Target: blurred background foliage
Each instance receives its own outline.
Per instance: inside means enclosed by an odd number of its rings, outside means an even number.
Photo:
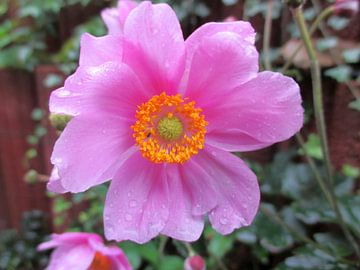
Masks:
[[[249,159],[248,162],[259,178],[262,194],[262,202],[259,213],[252,226],[238,230],[229,236],[219,235],[208,225],[201,239],[190,246],[178,241],[160,237],[145,245],[139,245],[128,242],[120,243],[135,269],[182,270],[184,258],[194,251],[206,259],[208,269],[264,269],[287,270],[320,269],[325,270],[356,269],[353,251],[344,238],[337,224],[335,214],[324,197],[316,181],[313,169],[306,161],[306,154],[313,158],[322,175],[323,171],[323,159],[319,138],[310,128],[304,127],[305,131],[308,135],[303,148],[291,147],[276,153],[270,162],[256,162]],[[10,6],[9,1],[0,3],[0,68],[22,69],[32,72],[39,64],[53,64],[58,66],[64,74],[71,74],[78,64],[80,36],[85,32],[98,36],[106,34],[106,29],[98,14],[77,26],[65,42],[59,41],[59,17],[63,9],[75,6],[86,8],[92,5],[103,7],[111,5],[110,1],[74,0],[19,0],[16,13],[10,17],[4,16],[8,13]],[[21,231],[10,230],[1,232],[0,243],[0,269],[8,270],[15,269],[40,269],[46,264],[49,253],[37,253],[35,247],[49,235],[49,230],[43,213],[37,211],[25,214]],[[53,200],[54,224],[59,230],[96,232],[103,235],[102,212],[108,185],[104,184],[83,193],[64,196],[49,194]],[[341,212],[352,233],[360,239],[360,212],[359,169],[348,164],[342,164],[342,170],[336,173],[335,191]],[[337,54],[335,64],[329,66],[323,65],[324,75],[340,83],[346,83],[351,93],[355,91],[348,82],[355,80],[360,81],[359,67],[360,47],[348,46]],[[156,1],[167,2],[175,9],[184,27],[191,30],[210,16],[213,7],[211,1],[201,0],[182,1],[178,0]],[[349,18],[337,14],[324,21],[326,28],[330,30],[315,41],[318,51],[331,57],[331,51],[341,47],[343,41],[336,34],[348,26]],[[281,70],[287,57],[284,43],[270,48],[266,55],[261,51],[262,67],[267,57],[274,70]],[[244,12],[242,18],[248,20],[258,16],[267,17],[268,1],[248,0],[245,4]],[[31,147],[25,156],[29,161],[38,155],[34,147],[48,131],[40,123],[28,138],[28,142]],[[320,11],[316,0],[305,8],[305,17],[309,24],[315,20]],[[272,13],[272,20],[278,20],[286,7],[281,0],[273,0]],[[307,75],[300,66],[294,65],[285,72],[300,81]],[[49,74],[43,83],[49,88],[59,85],[62,81],[62,77],[56,74]],[[286,29],[291,39],[299,38],[299,32],[294,22],[289,22]],[[31,118],[39,123],[46,114],[39,108],[33,111]],[[360,111],[360,101],[355,95],[348,107]],[[30,169],[27,175],[28,182],[36,182],[38,175],[36,171]],[[307,124],[313,117],[311,104],[305,103]],[[222,5],[230,7],[241,1],[235,0],[222,0]],[[257,38],[262,40],[263,33],[259,32]],[[326,4],[334,1],[322,1]],[[233,14],[239,18],[241,14]]]

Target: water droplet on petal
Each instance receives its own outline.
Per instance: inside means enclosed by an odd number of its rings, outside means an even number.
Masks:
[[[228,223],[228,219],[226,217],[222,217],[221,219],[220,217],[220,224],[225,225]]]
[[[129,203],[129,207],[133,208],[137,206],[137,201],[135,200],[131,200]]]
[[[132,216],[130,214],[126,214],[125,217],[126,222],[127,221],[131,221],[132,220]]]

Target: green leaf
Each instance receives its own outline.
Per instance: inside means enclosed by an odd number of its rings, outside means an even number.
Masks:
[[[316,46],[319,51],[325,51],[332,48],[336,47],[338,43],[338,39],[335,37],[327,37],[329,38],[324,38],[320,39],[317,41]]]
[[[30,148],[32,149],[27,150],[25,154],[26,158],[29,160],[30,160],[36,157],[38,153],[36,149],[34,148]]]
[[[344,65],[340,65],[334,68],[331,68],[325,71],[325,75],[334,79],[339,82],[345,82],[350,80],[352,69],[350,66]]]
[[[344,257],[348,256],[352,254],[352,250],[349,246],[347,242],[338,235],[336,235],[332,233],[316,233],[318,234],[314,234],[314,237],[317,242],[323,246],[334,252],[337,256]]]
[[[234,239],[233,235],[223,236],[217,233],[216,233],[210,241],[208,247],[208,249],[211,254],[220,258],[224,256],[228,251],[230,251],[234,243]]]
[[[31,118],[35,121],[39,121],[43,119],[41,118],[43,118],[45,114],[43,110],[39,108],[35,108],[32,112],[31,114]]]
[[[257,240],[257,238],[256,234],[252,232],[249,228],[240,228],[236,233],[236,239],[243,243],[248,244],[255,244]]]
[[[343,57],[346,63],[359,63],[360,61],[360,48],[352,48],[354,49],[349,49],[344,51],[343,53]]]
[[[360,100],[359,98],[357,99],[356,100],[349,103],[348,107],[355,110],[360,111]]]
[[[345,221],[345,223],[347,223],[350,228],[355,231],[360,235],[360,196],[352,195],[347,195],[349,196],[344,196],[339,199],[340,205],[339,204],[340,209]]]
[[[322,148],[321,147],[320,139],[317,134],[312,133],[308,136],[307,140],[304,145],[307,152],[310,156],[314,158],[319,160],[323,160]],[[301,148],[299,151],[300,154],[304,155],[304,152]]]
[[[161,270],[170,270],[168,269],[175,270],[183,270],[183,267],[184,263],[183,259],[177,256],[165,256],[161,261],[158,269]]]
[[[272,253],[277,253],[282,251],[290,247],[294,244],[294,240],[288,231],[284,230],[279,224],[271,219],[261,211],[258,213],[252,226],[257,236],[260,240],[260,244],[268,251]],[[275,214],[276,208],[272,205],[263,203],[261,207],[266,207],[267,211]]]
[[[223,4],[227,6],[235,5],[238,1],[239,0],[222,0]]]
[[[55,87],[60,85],[61,84],[63,80],[62,77],[56,74],[50,74],[45,78],[43,83],[45,87],[51,89]]]
[[[341,30],[345,28],[349,24],[350,20],[350,19],[342,17],[336,16],[332,16],[328,21],[328,25],[334,29],[337,30]]]
[[[290,165],[285,168],[285,172],[282,178],[282,182],[281,193],[293,199],[297,199],[299,200],[304,199],[310,196],[314,195],[314,190],[316,193],[317,189],[316,182],[313,181],[313,175],[308,165],[302,164],[295,165]]]
[[[342,173],[346,176],[353,177],[351,178],[356,178],[360,176],[360,169],[349,164],[344,164],[342,168]]]

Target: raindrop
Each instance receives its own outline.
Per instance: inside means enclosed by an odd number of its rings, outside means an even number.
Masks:
[[[71,95],[71,92],[67,90],[63,90],[61,91],[60,91],[56,94],[60,97],[66,97]]]
[[[228,223],[228,219],[224,217],[222,218],[220,218],[220,222],[222,225],[226,225]]]
[[[132,200],[129,202],[129,206],[133,208],[137,206],[137,201],[136,200]]]
[[[126,214],[125,217],[126,222],[127,221],[131,221],[132,220],[132,216],[130,214]]]

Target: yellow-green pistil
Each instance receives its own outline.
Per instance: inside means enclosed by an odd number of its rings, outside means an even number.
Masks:
[[[157,127],[158,134],[159,134],[161,138],[167,141],[173,141],[179,139],[183,133],[183,125],[179,118],[178,118],[174,116],[166,116],[159,121]]]

